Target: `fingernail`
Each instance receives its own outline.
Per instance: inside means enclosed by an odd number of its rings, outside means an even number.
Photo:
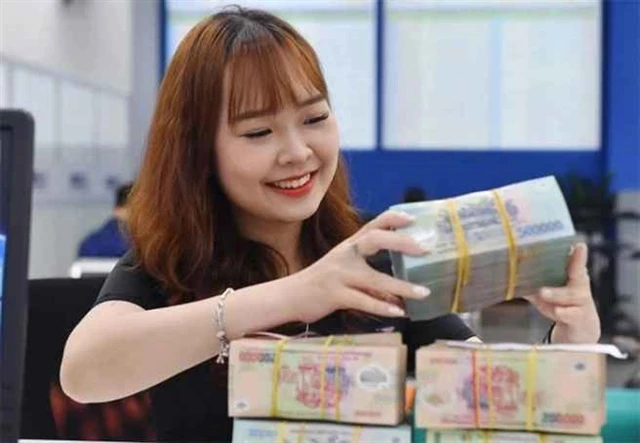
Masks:
[[[573,255],[573,254],[575,250],[575,245],[572,245],[570,248],[568,256],[569,254],[569,256]]]
[[[420,297],[425,298],[432,292],[426,287],[418,285],[414,285],[413,288],[414,293]]]
[[[546,288],[542,288],[540,291],[540,295],[545,298],[546,298],[550,297],[551,293],[551,291],[550,290]]]
[[[435,245],[437,241],[436,231],[432,229],[422,229],[411,233],[412,236],[417,243],[420,248],[426,251],[432,249]]]
[[[388,307],[389,314],[390,313],[396,316],[405,316],[405,311],[398,307],[394,305],[392,305]]]
[[[396,214],[410,221],[415,221],[416,217],[406,212],[402,211],[394,211]]]

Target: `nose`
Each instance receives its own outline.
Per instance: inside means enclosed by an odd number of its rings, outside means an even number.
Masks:
[[[287,132],[286,136],[282,139],[282,147],[279,152],[278,163],[282,165],[301,163],[305,163],[312,155],[313,151],[308,142],[298,131],[292,130]]]

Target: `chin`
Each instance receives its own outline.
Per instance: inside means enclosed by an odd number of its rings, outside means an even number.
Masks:
[[[289,208],[289,210],[281,212],[274,214],[274,218],[283,222],[288,223],[302,222],[308,219],[314,215],[317,211],[319,207],[320,202],[317,202],[317,204],[308,204],[303,207],[295,208]]]

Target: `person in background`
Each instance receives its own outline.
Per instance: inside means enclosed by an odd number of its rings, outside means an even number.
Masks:
[[[128,226],[133,246],[110,273],[93,308],[71,334],[65,347],[59,379],[66,394],[82,403],[112,401],[150,388],[154,421],[159,441],[231,442],[232,419],[228,415],[228,376],[226,356],[230,340],[267,329],[290,336],[309,330],[324,335],[364,332],[397,331],[404,334],[411,356],[416,348],[439,339],[471,340],[475,335],[455,314],[424,322],[409,322],[402,300],[427,298],[430,289],[401,280],[369,265],[367,259],[383,249],[418,256],[428,252],[428,245],[397,230],[414,222],[409,214],[388,211],[363,225],[352,205],[340,149],[338,126],[318,59],[311,45],[285,21],[266,12],[235,7],[210,16],[191,29],[180,43],[161,84],[148,139],[147,152],[131,196]],[[549,294],[534,295],[537,307],[557,322],[549,339],[555,342],[597,342],[600,328],[586,277],[586,249],[582,244],[570,259],[568,287],[548,288]]]
[[[88,235],[81,243],[78,252],[78,258],[93,257],[120,257],[125,254],[129,247],[129,243],[128,236],[125,229],[125,224],[128,218],[128,209],[126,205],[129,194],[132,188],[132,184],[128,183],[118,187],[116,191],[116,196],[115,205],[113,209],[112,216],[97,230]]]
[[[427,201],[428,197],[422,188],[414,186],[411,186],[406,189],[403,196],[403,203],[409,203]]]

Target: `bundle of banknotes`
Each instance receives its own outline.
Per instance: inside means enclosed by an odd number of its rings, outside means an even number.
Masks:
[[[420,439],[418,443],[603,443],[602,437],[598,436],[589,436],[562,434],[545,434],[526,432],[490,431],[474,430],[436,430],[432,431],[427,431],[424,439]]]
[[[516,344],[503,344],[487,345],[462,342],[437,342],[432,345],[418,349],[416,356],[416,392],[415,410],[417,427],[429,429],[462,429],[479,428],[521,430],[576,434],[598,435],[606,418],[605,410],[606,354],[620,358],[624,357],[615,347],[607,345],[555,345],[535,346]]]
[[[321,420],[355,423],[395,425],[403,421],[407,350],[399,333],[381,333],[330,338],[317,338],[282,340],[247,338],[233,341],[230,348],[229,365],[229,415],[233,417],[277,417],[307,420]]]
[[[429,287],[431,295],[423,300],[407,300],[407,311],[412,320],[426,320],[451,312],[473,312],[514,297],[530,295],[543,286],[563,286],[567,281],[566,269],[571,248],[575,240],[574,227],[563,196],[555,178],[547,177],[511,185],[491,191],[478,192],[450,199],[394,205],[391,209],[408,213],[416,217],[415,223],[398,231],[407,233],[430,248],[429,253],[417,257],[391,252],[393,271],[396,277]]]
[[[290,422],[264,420],[234,419],[232,443],[377,443],[411,443],[412,431],[409,425],[403,425],[394,427],[372,426],[363,426],[316,422],[302,422],[298,421]]]

